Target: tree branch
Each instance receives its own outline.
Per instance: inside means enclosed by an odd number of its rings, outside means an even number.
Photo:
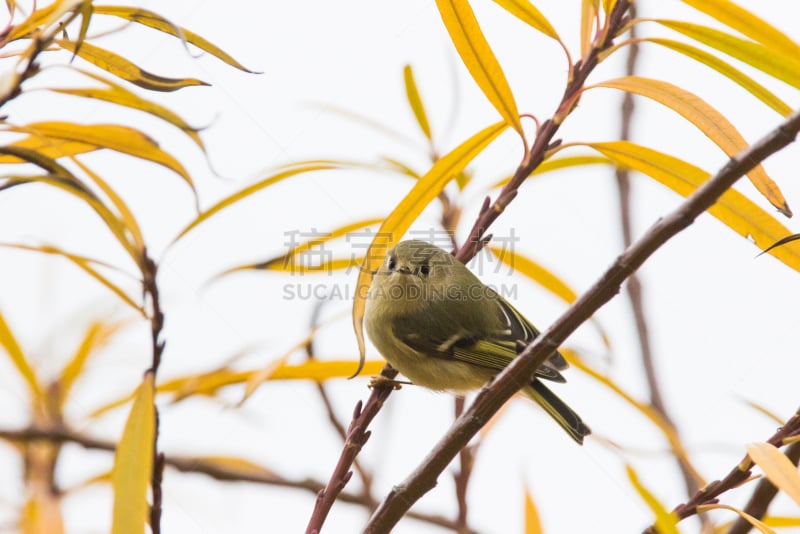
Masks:
[[[750,499],[743,509],[744,512],[760,520],[765,516],[770,504],[778,492],[778,488],[772,484],[769,479],[763,478],[759,482]],[[740,517],[738,517],[731,526],[727,534],[747,534],[752,530],[753,526],[747,521]],[[786,449],[785,454],[796,467],[800,458],[800,442],[795,442]]]
[[[668,240],[687,227],[743,175],[767,157],[792,142],[800,129],[800,111],[796,111],[772,132],[734,157],[714,176],[699,188],[671,213],[657,221],[643,237],[625,250],[595,284],[500,373],[490,385],[481,391],[474,402],[435,446],[413,473],[390,492],[372,516],[364,529],[365,533],[387,533],[420,497],[436,485],[437,478],[455,456],[515,392],[526,384],[535,371],[572,332],[619,292],[622,283]]]
[[[697,514],[697,507],[706,504],[714,504],[718,502],[718,498],[721,494],[742,484],[750,477],[753,463],[746,455],[722,480],[716,480],[700,490],[685,503],[678,505],[673,511],[679,521],[686,518]],[[800,434],[800,408],[767,442],[777,447],[784,445],[784,439]],[[654,524],[643,531],[643,534],[658,534]],[[798,116],[797,112],[793,116]]]

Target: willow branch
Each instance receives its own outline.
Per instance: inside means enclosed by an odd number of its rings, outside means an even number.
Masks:
[[[760,520],[763,519],[771,503],[778,493],[778,489],[768,478],[763,478],[758,484],[747,504],[743,509],[744,512]],[[740,517],[738,517],[731,526],[726,534],[747,534],[752,530],[753,526],[747,521]],[[795,442],[786,449],[785,454],[796,467],[800,458],[800,442]]]
[[[686,228],[743,175],[770,155],[793,142],[800,127],[800,111],[796,111],[776,129],[729,161],[724,167],[683,202],[678,208],[659,220],[637,241],[625,250],[591,288],[585,293],[545,331],[539,336],[486,387],[479,393],[475,401],[456,422],[411,475],[389,493],[372,516],[364,529],[365,533],[387,533],[420,497],[436,485],[438,477],[457,454],[491,418],[513,394],[526,385],[535,371],[577,328],[620,291],[621,284],[659,248],[671,238]]]
[[[722,480],[716,480],[700,490],[685,503],[678,505],[673,511],[679,521],[697,514],[697,507],[706,504],[714,504],[718,502],[718,497],[725,492],[737,487],[750,478],[753,462],[746,455]],[[766,441],[777,447],[783,446],[786,438],[800,434],[800,409],[789,419],[790,420]],[[654,524],[643,531],[643,534],[658,534]]]

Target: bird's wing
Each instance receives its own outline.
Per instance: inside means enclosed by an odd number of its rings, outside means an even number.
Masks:
[[[487,332],[475,332],[456,322],[451,315],[435,314],[437,319],[433,325],[429,319],[424,320],[416,315],[410,315],[395,321],[393,328],[395,337],[416,351],[432,357],[460,361],[497,371],[504,369],[512,359],[518,355],[518,340],[526,343],[539,333],[516,310],[499,297],[488,302],[497,304],[497,312],[500,319],[499,327]],[[558,371],[567,364],[557,352],[558,358],[555,363],[550,360],[540,367],[535,373],[537,377],[560,382],[566,381]],[[430,336],[428,332],[436,332],[436,336]],[[558,367],[562,361],[563,367]]]

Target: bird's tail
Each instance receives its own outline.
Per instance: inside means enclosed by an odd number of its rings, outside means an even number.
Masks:
[[[536,379],[531,382],[530,386],[525,388],[524,392],[531,398],[544,408],[547,413],[578,443],[583,445],[583,438],[591,433],[590,429],[576,413],[565,403],[551,391],[539,380]]]

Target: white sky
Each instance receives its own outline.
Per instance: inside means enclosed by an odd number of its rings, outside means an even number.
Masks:
[[[148,118],[45,93],[21,97],[5,110],[15,124],[56,119],[88,123],[121,121],[144,129],[190,168],[204,207],[262,176],[266,168],[300,159],[325,157],[372,162],[387,155],[426,170],[424,144],[405,101],[401,67],[411,63],[442,152],[498,119],[454,53],[433,2],[216,2],[188,1],[142,3],[210,40],[262,75],[241,74],[209,56],[192,61],[177,42],[138,27],[97,43],[120,51],[148,70],[170,76],[196,76],[214,85],[154,97],[194,124],[210,126],[202,133],[213,166],[224,179],[214,177],[197,149],[177,130]],[[245,273],[205,286],[211,276],[231,266],[275,256],[285,250],[286,231],[329,230],[354,220],[387,214],[411,185],[408,179],[359,171],[309,175],[271,188],[203,225],[164,254],[165,247],[193,215],[187,187],[169,171],[123,157],[95,155],[86,159],[130,202],[154,254],[162,259],[161,280],[167,323],[163,378],[215,368],[241,349],[256,347],[240,364],[243,369],[265,365],[303,338],[314,301],[283,299],[286,284],[352,285],[354,276],[292,278],[272,273]],[[667,402],[701,473],[710,480],[723,476],[744,454],[744,443],[766,439],[777,425],[741,402],[752,399],[786,418],[796,409],[799,335],[797,329],[798,275],[770,256],[754,259],[757,249],[706,214],[655,254],[641,271],[659,375]],[[534,404],[516,400],[481,447],[470,488],[470,525],[484,533],[522,532],[523,485],[530,485],[547,533],[638,531],[651,522],[650,513],[628,483],[623,463],[633,463],[644,483],[670,508],[684,499],[681,482],[661,436],[643,417],[575,369],[557,390],[600,435],[632,449],[619,455],[592,439],[578,448]],[[268,383],[239,409],[240,388],[225,390],[223,404],[199,399],[161,407],[161,448],[170,454],[241,455],[289,477],[327,479],[341,450],[313,386],[299,383]],[[519,250],[549,267],[580,293],[591,285],[622,249],[613,176],[608,169],[590,168],[549,175],[529,184],[493,228],[495,235],[517,234]],[[0,249],[0,308],[44,376],[54,376],[91,320],[128,313],[108,292],[62,261]],[[305,528],[314,496],[298,492],[166,472],[163,532],[297,532]],[[373,436],[360,457],[376,470],[375,492],[378,499],[408,474],[450,425],[452,398],[408,386],[393,396],[372,426]],[[28,186],[0,194],[0,241],[55,244],[131,268],[88,210],[57,192]],[[545,118],[551,115],[563,89],[565,65],[557,45],[512,18],[490,1],[474,1],[475,12],[508,77],[520,110]],[[113,440],[124,421],[125,409],[93,422],[86,417],[96,406],[132,389],[149,363],[147,326],[133,327],[93,361],[67,411],[78,429]],[[781,119],[757,100],[709,70],[649,45],[642,49],[639,74],[668,81],[693,91],[726,115],[750,142],[774,127]],[[626,300],[619,296],[597,315],[612,340],[608,355],[591,325],[582,328],[567,342],[637,397],[645,392]],[[676,114],[638,98],[634,140],[680,157],[713,172],[726,162],[724,154]],[[559,133],[565,142],[616,139],[620,93],[607,89],[590,90]],[[507,133],[474,163],[475,185],[465,197],[461,239],[473,221],[487,186],[514,169],[521,151],[517,139]],[[69,532],[105,532],[110,518],[110,491],[96,486],[68,497],[64,508]],[[635,236],[681,202],[678,195],[638,175],[633,180]],[[565,309],[564,304],[520,276],[487,275],[486,282],[518,284],[518,308],[543,329]],[[322,330],[317,347],[322,358],[354,357],[356,348],[344,300],[325,308],[332,325]],[[25,390],[4,359],[0,362],[0,428],[19,427],[26,423]],[[109,469],[112,456],[67,446],[59,477],[64,487]],[[0,447],[0,518],[7,521],[20,501],[20,466],[10,447]],[[791,147],[765,164],[794,209],[800,211],[800,186],[796,177],[798,147]],[[576,53],[580,2],[535,1]],[[799,3],[790,0],[768,0],[749,7],[798,41]],[[455,516],[453,482],[448,470],[415,509]],[[365,379],[329,384],[338,414],[346,423],[356,401],[368,397]],[[640,15],[711,22],[675,0],[640,1]],[[412,147],[322,109],[319,104],[349,110],[372,118],[417,141]],[[356,532],[367,518],[359,507],[338,503],[327,520],[327,532]],[[796,89],[754,74],[794,107],[800,102]],[[621,56],[596,69],[592,83],[621,75]],[[63,68],[43,75],[38,86],[77,83]],[[413,228],[422,231],[436,224],[438,211],[434,204]],[[395,532],[441,532],[407,519]],[[782,514],[797,515],[797,507],[780,498],[775,503]],[[736,187],[772,212],[744,180]],[[725,503],[741,505],[748,490],[724,496]],[[639,33],[670,35],[654,24],[643,24]],[[686,521],[684,532],[696,531],[697,523]],[[799,231],[795,221],[781,221],[793,232]]]

